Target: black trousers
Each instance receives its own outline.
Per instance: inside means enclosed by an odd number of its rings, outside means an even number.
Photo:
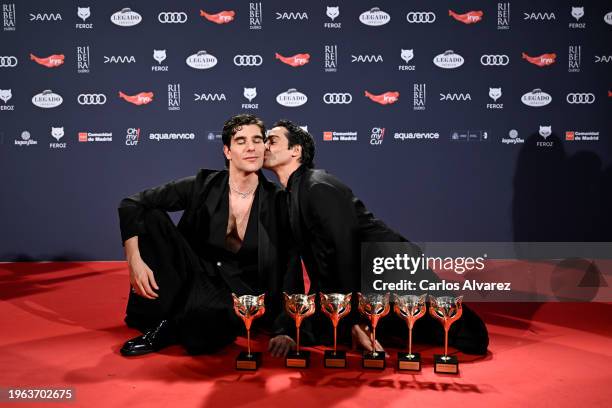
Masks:
[[[139,248],[142,259],[152,270],[159,288],[157,299],[147,299],[130,292],[127,307],[125,321],[128,326],[138,329],[144,332],[155,326],[162,320],[169,320],[176,331],[178,340],[190,354],[212,353],[233,342],[236,336],[244,332],[244,324],[234,313],[231,291],[220,276],[211,269],[212,263],[201,259],[191,247],[166,213],[160,210],[147,210],[144,216],[147,233],[139,236]]]

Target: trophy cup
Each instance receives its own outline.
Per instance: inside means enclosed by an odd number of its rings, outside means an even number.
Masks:
[[[390,309],[389,298],[390,297],[388,293],[383,295],[375,293],[363,295],[358,292],[358,307],[361,314],[369,319],[371,324],[372,330],[371,340],[372,342],[372,351],[364,351],[362,358],[362,368],[383,369],[385,368],[385,352],[380,352],[376,351],[376,327],[379,319],[387,315]]]
[[[451,325],[462,316],[462,300],[463,296],[456,297],[446,296],[437,297],[430,296],[430,306],[429,311],[431,316],[440,321],[443,325],[445,333],[444,351],[444,355],[434,354],[434,373],[441,373],[458,374],[459,369],[457,357],[448,355],[448,332]]]
[[[305,368],[309,366],[310,352],[308,351],[300,351],[300,327],[302,320],[314,314],[315,310],[315,294],[310,295],[302,294],[297,294],[289,295],[283,291],[285,308],[286,312],[295,320],[296,330],[296,350],[288,353],[285,360],[287,368]]]
[[[398,370],[413,371],[421,371],[421,361],[419,353],[412,353],[412,330],[416,321],[425,315],[426,311],[426,293],[420,296],[412,295],[401,295],[394,294],[394,310],[397,315],[407,323],[409,335],[408,340],[408,352],[398,352],[397,357],[398,364],[397,366]]]
[[[327,368],[345,368],[347,363],[346,360],[346,353],[343,351],[337,351],[337,327],[340,320],[350,312],[351,308],[351,300],[352,294],[340,294],[336,293],[326,294],[320,293],[320,297],[322,312],[329,317],[332,322],[334,331],[334,346],[333,350],[326,350],[324,354],[324,366]]]
[[[264,302],[265,294],[257,296],[249,295],[244,295],[239,297],[232,293],[234,310],[237,316],[243,320],[247,331],[247,344],[248,352],[242,351],[236,359],[236,370],[248,370],[253,371],[257,370],[261,362],[261,352],[251,352],[250,337],[250,331],[253,320],[263,315],[265,311],[265,307]]]

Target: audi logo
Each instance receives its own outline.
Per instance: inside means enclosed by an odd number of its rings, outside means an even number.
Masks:
[[[18,61],[16,57],[12,56],[0,56],[0,67],[14,67],[17,65]]]
[[[410,23],[431,23],[435,22],[436,18],[436,17],[435,13],[431,12],[409,12],[407,15],[407,21]]]
[[[103,105],[106,103],[107,99],[105,95],[103,94],[79,94],[77,100],[80,105]]]
[[[158,15],[158,21],[165,24],[168,23],[181,23],[181,24],[186,22],[188,18],[187,14],[184,12],[160,12]]]
[[[505,66],[509,64],[509,57],[506,55],[488,55],[484,54],[486,55],[482,55],[480,59],[480,63],[485,66]]]
[[[352,101],[352,95],[349,93],[325,93],[323,97],[323,99],[324,103],[329,104],[350,104]]]
[[[233,60],[234,64],[237,66],[260,66],[263,62],[263,58],[259,55],[236,55]]]
[[[566,97],[566,101],[570,104],[591,104],[595,102],[595,95],[592,93],[569,93]]]

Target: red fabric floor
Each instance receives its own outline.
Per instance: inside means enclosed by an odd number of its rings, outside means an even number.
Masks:
[[[162,407],[298,406],[363,406],[390,407],[423,406],[576,407],[612,407],[612,305],[599,303],[495,304],[472,304],[488,324],[491,340],[488,356],[481,358],[458,354],[461,363],[459,376],[434,374],[432,360],[436,347],[415,345],[424,356],[423,372],[414,375],[395,372],[392,359],[383,372],[361,370],[358,353],[349,353],[349,370],[324,369],[321,362],[323,349],[313,348],[313,366],[306,370],[286,370],[282,360],[265,355],[263,367],[256,373],[241,373],[234,370],[234,358],[246,343],[242,338],[217,355],[193,357],[186,355],[178,345],[156,354],[127,359],[118,354],[121,343],[138,333],[124,326],[122,319],[126,301],[127,268],[124,262],[0,263],[0,388],[74,387],[76,400],[67,404],[0,402],[2,406]],[[267,338],[255,337],[255,347],[262,350],[267,344]]]

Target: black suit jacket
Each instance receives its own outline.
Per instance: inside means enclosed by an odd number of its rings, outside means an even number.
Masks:
[[[200,258],[206,272],[211,275],[219,274],[228,282],[231,289],[236,290],[231,283],[240,281],[234,276],[229,276],[222,266],[218,266],[213,254],[205,253],[203,239],[209,236],[208,232],[210,228],[226,228],[228,220],[216,220],[211,217],[218,202],[224,186],[228,183],[229,174],[227,170],[217,171],[202,168],[196,175],[173,181],[155,188],[148,189],[122,200],[119,207],[120,227],[123,242],[131,237],[147,233],[143,213],[148,209],[158,209],[166,211],[184,211],[177,227],[191,247]],[[268,317],[282,315],[281,300],[281,292],[285,290],[292,292],[300,289],[295,287],[301,277],[287,273],[288,269],[296,272],[295,268],[287,269],[288,262],[289,242],[284,238],[288,233],[287,209],[284,194],[277,185],[267,180],[260,171],[258,191],[259,196],[258,245],[258,261],[259,281],[263,283],[266,293],[266,303],[270,311]],[[282,316],[275,326],[275,331],[281,333],[281,321],[283,327],[288,327]]]
[[[307,168],[302,166],[291,175],[286,188],[290,196],[289,216],[292,233],[311,279],[312,292],[316,291],[345,293],[358,291],[360,287],[360,259],[362,242],[407,242],[407,240],[375,217],[344,183],[324,170]]]

